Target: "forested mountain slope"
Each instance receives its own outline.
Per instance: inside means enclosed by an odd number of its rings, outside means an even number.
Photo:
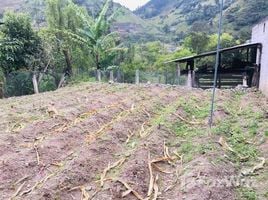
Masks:
[[[166,33],[175,36],[175,39],[179,40],[185,37],[186,34],[191,31],[202,31],[212,33],[216,31],[219,8],[219,0],[168,0],[164,1],[160,0],[151,0],[150,2],[135,11],[135,14],[157,25]],[[225,32],[233,33],[236,36],[243,39],[248,37],[252,25],[262,18],[268,15],[268,0],[225,0],[224,11],[224,26]]]
[[[112,8],[117,11],[114,20],[114,30],[119,32],[125,38],[129,41],[135,41],[139,40],[147,41],[151,41],[159,39],[160,37],[163,38],[163,32],[159,30],[157,26],[153,25],[153,23],[143,19],[136,15],[128,9],[114,2]],[[45,21],[45,5],[44,0],[16,0],[12,1],[8,0],[0,0],[0,14],[7,10],[20,10],[28,13],[32,16],[34,23],[41,24]],[[96,16],[103,5],[105,1],[103,0],[74,0],[75,3],[85,6],[90,14],[91,15]]]
[[[190,32],[201,32],[212,33],[216,32],[219,9],[219,0],[151,0],[146,4],[133,12],[117,3],[114,3],[113,7],[118,11],[114,24],[114,29],[120,32],[129,42],[140,41],[147,41],[160,40],[165,42],[180,41]],[[224,11],[224,31],[232,34],[238,39],[243,41],[249,38],[251,26],[262,18],[268,15],[268,0],[225,0]],[[15,9],[22,8],[31,14],[32,16],[39,17],[39,20],[43,20],[44,12],[45,8],[39,5],[45,0],[16,0],[12,1],[6,0],[0,0],[0,13],[7,8],[11,8]],[[73,0],[77,3],[85,6],[91,15],[96,15],[103,4],[104,0]]]

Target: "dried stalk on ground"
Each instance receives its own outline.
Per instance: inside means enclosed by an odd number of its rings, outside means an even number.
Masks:
[[[122,194],[122,197],[124,197],[131,193],[138,199],[140,200],[144,200],[144,199],[138,192],[133,189],[125,182],[119,179],[116,181],[119,182],[124,185],[127,190],[127,191]]]
[[[125,161],[127,159],[123,158],[113,164],[112,165],[109,163],[107,168],[105,168],[101,176],[100,183],[101,187],[105,186],[104,185],[105,178],[108,172],[114,168],[121,166]]]
[[[180,119],[182,121],[190,125],[201,125],[204,123],[200,122],[195,122],[189,121],[184,118],[178,114],[174,113],[174,115]]]

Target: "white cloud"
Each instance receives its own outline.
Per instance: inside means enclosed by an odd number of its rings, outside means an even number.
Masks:
[[[130,10],[134,10],[140,6],[141,6],[148,2],[150,0],[114,0],[114,2],[120,3],[120,4],[125,6],[129,8]]]

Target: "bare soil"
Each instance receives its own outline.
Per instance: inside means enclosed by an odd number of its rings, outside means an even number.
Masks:
[[[231,200],[237,198],[235,185],[215,184],[224,178],[234,176],[239,173],[238,168],[230,161],[225,159],[225,153],[218,143],[219,136],[212,135],[206,122],[207,118],[203,119],[188,115],[181,102],[190,99],[194,99],[198,106],[206,106],[210,98],[210,92],[194,89],[188,89],[179,87],[146,85],[141,86],[118,84],[111,85],[105,84],[82,84],[75,87],[67,87],[54,92],[16,98],[0,100],[0,199],[93,199],[97,200],[120,199],[132,200],[139,199],[163,199],[167,200],[188,199],[210,199],[214,200],[226,199]],[[190,138],[177,135],[171,127],[179,121],[192,126],[201,133]],[[183,153],[178,150],[190,142],[194,147],[210,144],[211,150],[199,150],[191,154],[191,159],[185,159]],[[230,90],[219,94],[218,103],[219,107],[216,113],[217,122],[223,120],[229,113],[219,106],[232,95]],[[260,151],[268,155],[266,138],[258,147]],[[262,98],[250,92],[251,98],[255,101]],[[262,109],[260,105],[255,105],[257,109]],[[268,189],[263,186],[262,192]]]

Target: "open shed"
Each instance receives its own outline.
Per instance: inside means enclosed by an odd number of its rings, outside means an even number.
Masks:
[[[260,60],[259,56],[262,49],[262,43],[250,43],[222,49],[220,51],[220,59],[218,71],[217,88],[226,88],[235,87],[238,85],[243,85],[249,87],[259,87],[260,65]],[[214,70],[214,62],[217,51],[212,51],[210,52],[204,53],[197,55],[182,58],[169,61],[168,63],[174,62],[177,63],[177,70],[180,71],[179,75],[188,75],[188,81],[188,85],[192,87],[209,88],[213,86]],[[186,62],[186,66],[184,70],[181,70],[181,64]],[[189,83],[190,79],[191,83]]]

